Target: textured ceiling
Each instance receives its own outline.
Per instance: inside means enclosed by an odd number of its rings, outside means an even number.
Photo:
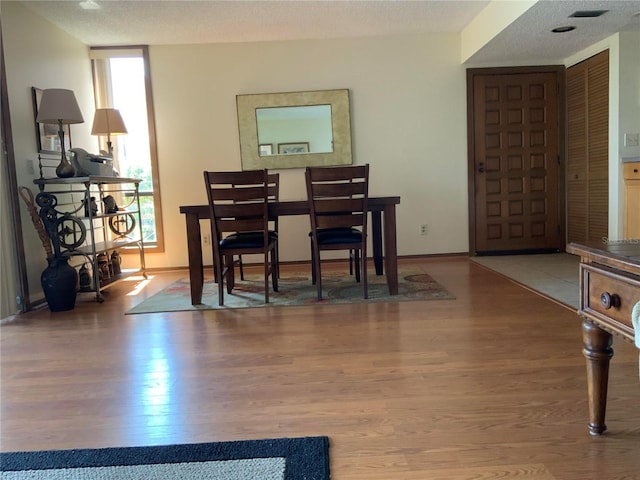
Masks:
[[[268,0],[256,1],[239,0],[165,1],[112,1],[94,0],[102,8],[95,10],[83,10],[78,1],[27,1],[27,6],[68,31],[85,43],[92,45],[143,44],[173,44],[262,41],[304,39],[360,37],[441,31],[458,32],[473,19],[489,1],[363,1]]]
[[[83,2],[69,0],[61,1],[29,1],[25,5],[88,45],[108,46],[138,44],[158,45],[164,44],[217,43],[361,37],[414,34],[434,32],[460,32],[490,2],[482,0],[465,1],[397,0],[267,0],[257,1],[237,0],[163,1],[90,0]],[[618,31],[640,28],[640,16],[632,16],[640,10],[640,2],[609,0],[541,0],[472,57],[471,62],[514,62],[532,60],[560,60]],[[608,13],[597,19],[568,18],[575,10],[608,9]],[[568,24],[578,26],[575,31],[561,35],[549,33],[551,28]],[[83,10],[80,3],[93,3],[98,9]]]
[[[618,32],[631,30],[640,31],[640,1],[586,0],[579,1],[557,0],[544,0],[537,3],[494,38],[471,58],[475,62],[493,63],[505,60],[522,61],[530,60],[547,61],[553,60],[560,61],[580,51],[585,48]],[[599,18],[574,18],[570,17],[574,12],[587,10],[609,10]],[[575,31],[560,34],[551,32],[552,28],[568,25],[575,26]]]

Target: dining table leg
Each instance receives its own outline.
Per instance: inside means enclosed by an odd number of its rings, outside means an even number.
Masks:
[[[377,275],[383,275],[383,256],[382,233],[382,221],[381,219],[382,211],[371,211],[372,231],[372,242],[375,271]]]
[[[186,222],[188,249],[188,256],[190,280],[191,298],[192,305],[202,304],[202,295],[204,279],[204,274],[201,239],[201,231],[199,218],[197,214],[186,213]]]
[[[396,221],[395,204],[384,206],[384,257],[388,288],[390,295],[398,295],[398,275],[397,252],[396,227]]]

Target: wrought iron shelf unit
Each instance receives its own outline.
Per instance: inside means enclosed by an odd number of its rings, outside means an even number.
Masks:
[[[74,264],[81,272],[78,292],[95,292],[97,302],[103,302],[102,290],[119,281],[134,275],[143,275],[146,279],[142,224],[139,194],[140,179],[117,177],[90,176],[65,178],[40,178],[33,181],[40,188],[36,200],[56,255],[61,255],[76,258],[85,257]],[[123,268],[122,258],[136,263],[135,268]],[[137,262],[134,255],[119,256],[121,252],[129,252],[136,249],[138,253]],[[89,273],[87,263],[91,269]]]

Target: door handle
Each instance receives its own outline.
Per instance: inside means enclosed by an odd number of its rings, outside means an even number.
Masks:
[[[482,162],[479,163],[478,172],[483,173],[484,173],[485,169],[484,168],[484,163]]]

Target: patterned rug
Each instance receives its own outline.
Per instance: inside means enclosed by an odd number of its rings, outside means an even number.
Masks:
[[[235,441],[228,442],[140,447],[19,452],[0,453],[0,477],[4,480],[154,480],[177,479],[238,480],[295,480],[299,479],[316,480],[329,480],[329,440],[326,436],[261,440]]]
[[[202,304],[191,306],[189,278],[183,278],[129,310],[126,314],[156,313],[161,312],[241,308],[336,304],[372,302],[390,302],[424,300],[455,299],[453,295],[426,273],[418,269],[399,269],[399,295],[389,296],[385,276],[377,276],[374,271],[369,273],[369,298],[364,300],[362,283],[356,283],[354,277],[345,272],[323,272],[323,300],[318,302],[316,287],[308,276],[293,276],[283,273],[278,282],[279,292],[270,292],[270,304],[264,304],[264,285],[262,277],[245,274],[245,281],[237,280],[232,294],[224,293],[224,306],[218,306],[217,284],[210,280],[205,280],[203,291]]]

